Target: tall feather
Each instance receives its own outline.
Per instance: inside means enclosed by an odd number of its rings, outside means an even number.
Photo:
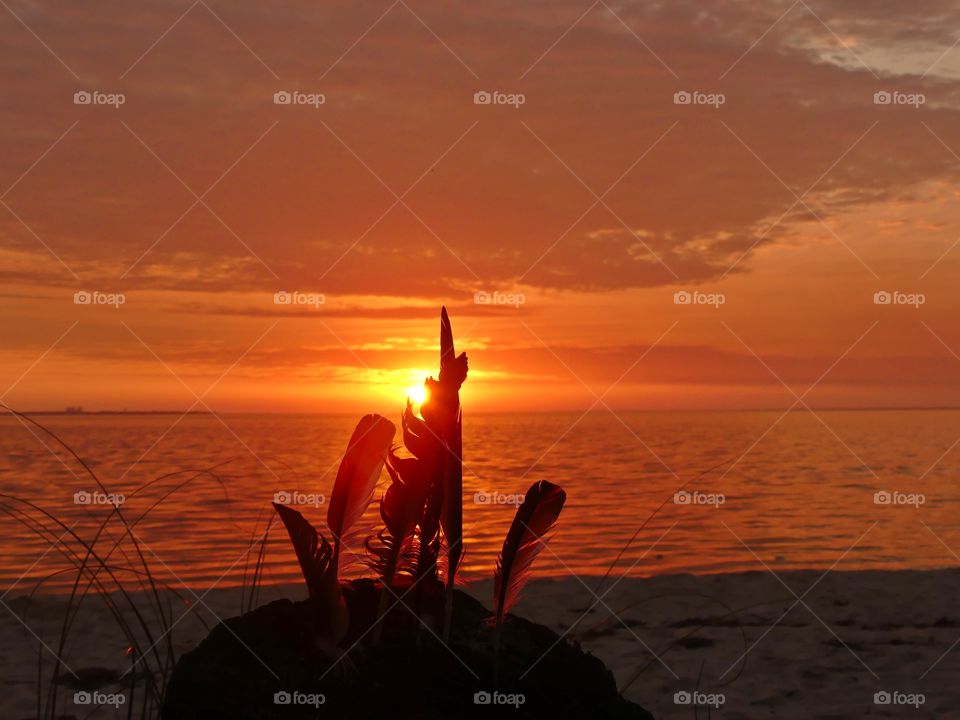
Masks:
[[[449,562],[447,579],[449,587],[453,585],[454,576],[463,554],[462,501],[462,412],[457,421],[446,448],[446,462],[444,466],[445,481],[444,506],[441,515],[441,525],[447,545]]]
[[[441,354],[439,380],[442,385],[452,388],[457,393],[467,376],[468,366],[465,352],[456,357],[452,333],[452,327],[445,307],[441,308],[441,325],[440,348]]]
[[[441,516],[441,526],[447,545],[446,594],[443,632],[445,641],[449,640],[452,623],[454,582],[463,554],[462,495],[462,412],[458,414],[455,427],[445,447],[446,455],[443,465],[444,490],[443,505]]]
[[[517,600],[520,592],[527,581],[531,564],[547,540],[546,535],[555,525],[566,498],[565,490],[547,481],[540,481],[533,484],[527,492],[524,501],[518,508],[497,562],[494,578],[494,608],[496,615],[496,626],[500,625],[505,615]]]
[[[462,466],[459,451],[454,452],[460,414],[459,391],[467,376],[468,366],[466,354],[456,355],[450,319],[444,306],[441,311],[440,326],[440,370],[437,380],[431,377],[426,380],[428,398],[420,408],[424,429],[429,437],[425,457],[420,457],[426,470],[432,476],[431,487],[420,524],[420,558],[417,569],[421,575],[435,575],[440,543],[440,529],[444,534],[448,550],[453,548],[455,553],[462,553]],[[452,588],[452,580],[460,558],[447,555],[447,573],[448,587]],[[414,424],[410,424],[410,430],[422,438]]]
[[[462,538],[462,414],[459,398],[459,390],[467,375],[466,355],[456,356],[451,324],[445,306],[441,311],[440,346],[440,362],[439,383],[449,394],[447,401],[447,415],[441,437],[444,446],[441,464],[444,485],[443,504],[440,521],[448,549],[448,560],[447,579],[448,589],[452,590],[454,577],[463,553]]]
[[[368,507],[396,430],[392,422],[376,414],[363,416],[358,424],[350,440],[337,474],[328,509],[327,522],[334,539],[333,559],[335,571],[339,566],[341,540]]]
[[[274,507],[287,529],[308,588],[309,595],[316,608],[321,638],[333,644],[338,643],[347,634],[349,623],[347,608],[337,578],[337,571],[331,546],[300,513],[286,506],[274,503]]]
[[[445,450],[441,463],[444,479],[444,493],[441,526],[451,553],[449,574],[452,580],[462,549],[462,472],[461,411],[459,399],[459,389],[466,377],[466,356],[460,363],[456,357],[451,325],[445,306],[441,311],[440,344],[440,362],[439,383],[450,396],[446,398],[447,412],[441,438]]]
[[[466,378],[468,369],[466,354],[456,355],[451,322],[445,307],[442,307],[440,322],[440,370],[435,389],[436,402],[431,404],[425,416],[427,424],[432,427],[440,442],[439,477],[442,484],[440,522],[447,548],[447,581],[449,601],[455,575],[462,553],[462,469],[461,412],[459,391]]]
[[[440,344],[440,362],[441,370],[452,361],[455,359],[455,353],[452,328],[445,306],[442,306],[441,311]]]

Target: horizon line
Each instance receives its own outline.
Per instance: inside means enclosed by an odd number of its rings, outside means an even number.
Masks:
[[[858,412],[931,411],[960,411],[960,405],[906,406],[839,406],[795,407],[787,408],[775,407],[689,408],[644,408],[588,409],[585,414],[614,412],[633,413],[714,412]],[[259,415],[320,416],[354,416],[359,411],[312,411],[232,410],[217,411],[212,410],[142,409],[108,409],[98,410],[67,409],[63,410],[17,410],[19,414],[47,416],[53,415],[76,416],[111,415]],[[585,411],[581,408],[542,410],[481,410],[471,413],[477,415],[565,414]]]

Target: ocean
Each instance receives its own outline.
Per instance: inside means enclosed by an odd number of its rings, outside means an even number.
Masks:
[[[464,425],[464,519],[466,552],[462,572],[466,580],[489,577],[518,502],[531,483],[545,478],[566,488],[568,501],[549,546],[536,561],[534,575],[558,577],[604,574],[637,530],[662,505],[613,568],[613,576],[801,569],[934,568],[958,564],[960,524],[956,522],[960,468],[960,410],[890,410],[886,411],[617,412],[465,415]],[[357,417],[322,415],[256,415],[81,414],[36,416],[38,421],[62,438],[84,461],[116,498],[152,571],[165,582],[203,588],[241,585],[257,557],[277,493],[321,528],[338,464]],[[0,525],[0,590],[60,592],[73,580],[77,545],[70,532],[90,541],[112,509],[84,468],[47,434],[8,415],[0,421],[0,485],[5,513]],[[268,535],[262,583],[295,582],[300,574],[283,528],[275,522]],[[97,552],[115,566],[117,575],[136,585],[137,550],[128,537],[110,554],[125,529],[115,517],[98,539]],[[379,520],[375,501],[343,554],[350,573],[363,572],[363,542]],[[62,525],[8,496],[31,502],[54,516]]]

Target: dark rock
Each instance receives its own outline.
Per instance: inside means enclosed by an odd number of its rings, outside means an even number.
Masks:
[[[373,625],[379,596],[379,584],[365,578],[342,585],[352,621],[348,635],[338,648],[324,652],[315,641],[317,625],[311,602],[276,601],[218,625],[199,646],[179,659],[170,680],[162,708],[162,720],[256,720],[324,718],[389,718],[393,720],[447,720],[453,718],[589,718],[599,720],[652,720],[650,713],[618,695],[612,674],[599,659],[568,643],[547,627],[511,615],[502,630],[498,682],[494,682],[492,614],[479,602],[458,590],[455,595],[453,626],[449,643],[441,643],[442,605],[439,591],[426,598],[416,590],[410,593],[388,613],[379,646],[373,647]],[[300,704],[276,704],[277,693],[299,694]],[[424,628],[415,612],[418,602],[430,628]],[[495,690],[499,694],[492,704],[477,704],[474,699],[488,699]]]

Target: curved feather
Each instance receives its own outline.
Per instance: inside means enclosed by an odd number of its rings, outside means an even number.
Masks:
[[[527,492],[524,501],[518,508],[498,559],[494,577],[494,605],[497,626],[501,623],[504,616],[515,603],[528,579],[530,566],[547,541],[546,535],[555,525],[566,498],[565,490],[547,481],[540,481],[533,484]]]
[[[390,585],[396,573],[401,570],[401,561],[410,556],[414,530],[423,508],[426,492],[423,480],[419,475],[417,462],[410,459],[400,459],[391,452],[385,465],[391,480],[380,502],[380,513],[385,526],[375,537],[367,540],[366,547],[372,558],[371,566],[381,574],[386,585]]]
[[[413,413],[412,404],[408,401],[401,419],[403,442],[408,451],[415,457],[419,459],[426,459],[430,454],[435,452],[436,440],[429,431],[424,421]]]
[[[310,598],[316,606],[322,636],[334,643],[340,642],[347,633],[349,622],[346,605],[339,585],[332,547],[300,513],[283,505],[272,503],[288,533],[307,585]]]
[[[334,539],[336,556],[339,541],[364,513],[371,500],[396,429],[392,422],[379,415],[373,414],[362,417],[351,438],[336,477],[328,509],[327,522]]]

